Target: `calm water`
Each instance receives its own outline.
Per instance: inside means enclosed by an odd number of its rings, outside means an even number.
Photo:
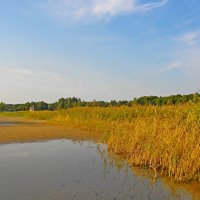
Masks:
[[[13,121],[0,121],[0,127],[9,126],[25,125],[30,125],[34,123],[27,122]]]
[[[0,120],[0,127],[3,126],[8,126],[17,125],[17,122],[1,122]]]
[[[54,141],[33,143],[0,145],[0,200],[74,200],[81,200],[85,199],[92,200],[119,200],[134,199],[138,200],[143,199],[150,199],[154,200],[159,199],[191,199],[191,195],[185,191],[180,190],[175,193],[171,191],[169,187],[163,185],[160,180],[153,181],[133,174],[135,173],[126,165],[120,167],[107,159],[106,156],[106,149],[103,145],[97,148],[97,144],[88,142],[76,143],[66,140],[56,140]]]

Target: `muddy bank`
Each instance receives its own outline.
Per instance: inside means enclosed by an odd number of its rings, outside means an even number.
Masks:
[[[95,134],[94,132],[82,130],[74,128],[70,128],[58,126],[55,126],[51,125],[44,121],[38,120],[27,120],[23,118],[4,117],[0,117],[0,143],[26,142],[40,141],[44,140],[59,139],[64,139],[85,140],[89,140],[96,141],[100,139],[99,134]]]

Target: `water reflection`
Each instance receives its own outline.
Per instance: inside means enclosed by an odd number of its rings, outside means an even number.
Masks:
[[[174,192],[160,180],[153,180],[144,176],[138,175],[136,171],[128,166],[126,162],[108,153],[105,145],[97,145],[90,142],[74,142],[67,140],[55,140],[57,141],[23,144],[16,144],[0,145],[0,199],[5,200],[9,199],[16,200],[47,200],[54,200],[89,199],[93,200],[100,199],[112,200],[139,199],[192,199],[191,194],[185,190],[180,190],[180,192]]]
[[[104,164],[105,168],[109,166],[114,166],[120,173],[120,171],[124,171],[124,175],[126,176],[130,176],[130,170],[132,173],[134,178],[138,181],[139,185],[138,184],[138,188],[142,188],[141,192],[147,192],[146,195],[147,198],[144,199],[194,199],[199,200],[200,198],[200,187],[199,183],[177,183],[165,177],[161,177],[157,179],[154,179],[154,171],[146,168],[136,167],[131,167],[125,159],[121,156],[108,151],[104,148],[102,150],[101,146],[98,146],[98,150],[100,154]],[[159,193],[163,192],[164,189],[166,195],[164,198],[163,194],[159,197]],[[156,194],[158,195],[156,198]],[[140,184],[142,187],[139,186]]]

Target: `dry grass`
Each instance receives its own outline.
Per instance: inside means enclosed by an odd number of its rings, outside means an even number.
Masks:
[[[22,115],[32,119],[39,119],[48,120],[49,123],[69,127],[75,127],[95,131],[95,137],[100,138],[103,132],[103,139],[108,144],[108,148],[118,154],[121,154],[129,160],[130,164],[137,166],[143,166],[148,167],[154,170],[156,176],[161,173],[174,180],[181,182],[194,180],[196,181],[200,181],[200,104],[186,104],[188,105],[166,106],[161,107],[149,106],[135,106],[131,108],[127,107],[97,108],[75,108],[64,111],[49,112],[47,111],[43,112],[21,113],[18,115],[22,116]]]

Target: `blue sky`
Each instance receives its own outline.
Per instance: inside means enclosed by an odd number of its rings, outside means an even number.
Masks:
[[[51,103],[61,97],[75,96],[87,100],[131,99],[137,97],[147,95],[159,95],[182,94],[196,92],[200,89],[200,0],[194,0],[69,0],[1,0],[0,6],[0,101],[12,103],[43,100]]]

